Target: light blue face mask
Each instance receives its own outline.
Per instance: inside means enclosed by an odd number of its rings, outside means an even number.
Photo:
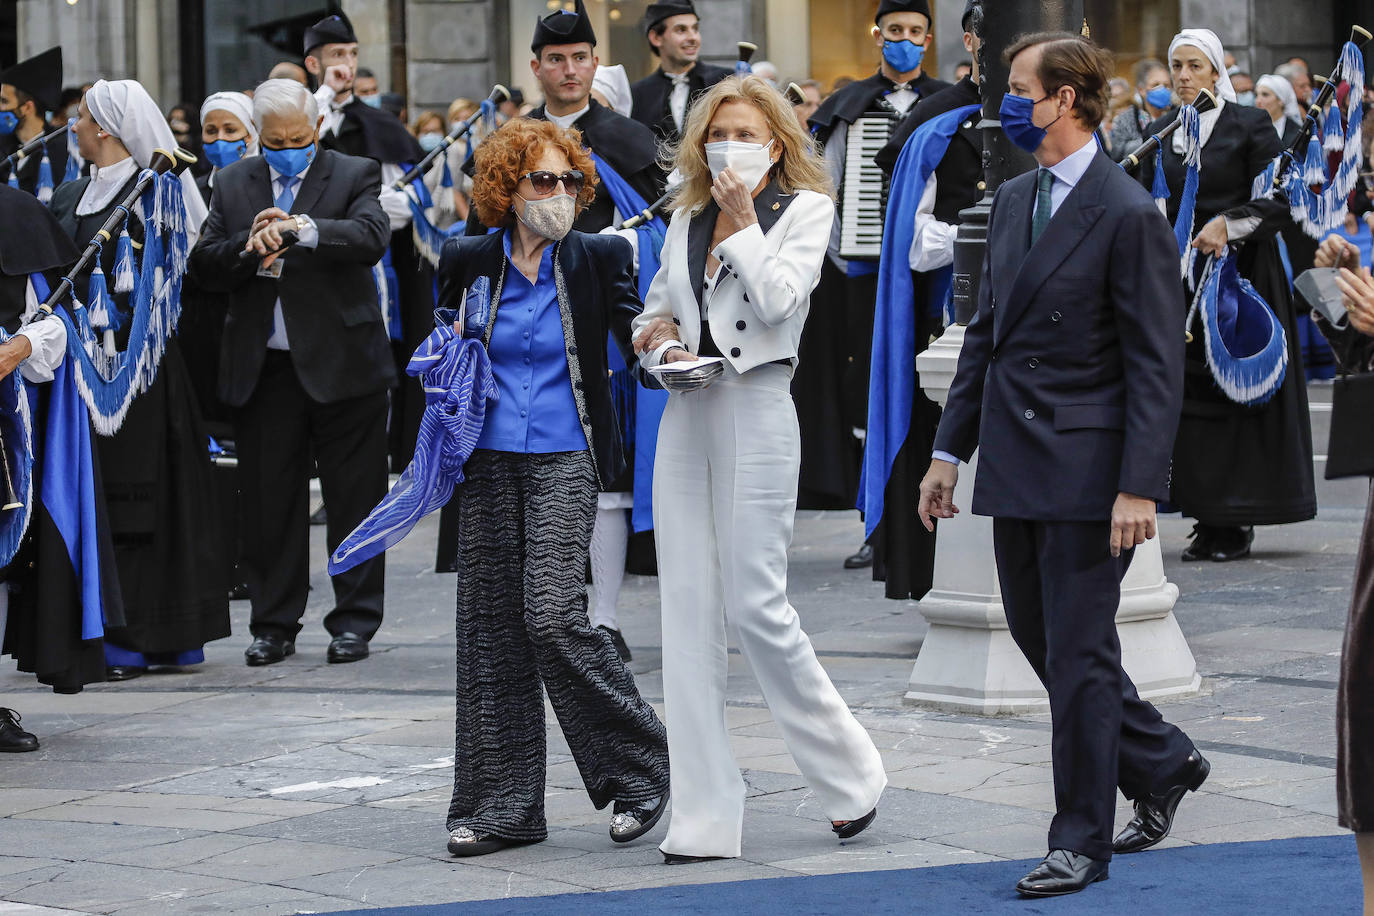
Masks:
[[[418,143],[422,150],[427,153],[439,147],[445,136],[437,132],[427,132],[422,134],[418,138]]]
[[[0,135],[11,135],[18,126],[18,119],[16,114],[12,111],[0,111]]]
[[[377,109],[381,108],[381,96],[379,92],[368,96],[357,96],[364,104]]]
[[[1145,99],[1148,104],[1157,109],[1164,110],[1170,107],[1172,100],[1172,90],[1167,86],[1159,86],[1149,90],[1146,94]]]
[[[279,149],[262,148],[262,155],[270,167],[282,175],[297,176],[308,167],[315,157],[316,144],[312,142],[306,147]]]
[[[907,40],[896,41],[886,40],[883,46],[883,58],[892,68],[900,73],[905,73],[913,71],[921,65],[925,48],[920,44]]]
[[[1254,106],[1255,102],[1255,94],[1253,91],[1237,92],[1237,103],[1242,106]]]

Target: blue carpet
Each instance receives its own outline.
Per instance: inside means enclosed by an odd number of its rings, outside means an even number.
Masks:
[[[459,913],[546,916],[585,914],[729,913],[735,916],[803,916],[807,914],[927,914],[1004,913],[1029,914],[1128,914],[1134,916],[1313,914],[1359,913],[1361,906],[1360,876],[1353,836],[1347,835],[1168,848],[1114,859],[1109,879],[1073,896],[1029,901],[1016,896],[1013,885],[1037,860],[1003,861],[924,868],[767,879],[589,894],[577,894],[379,909],[368,913],[419,916]],[[572,861],[569,877],[575,880],[576,861]]]

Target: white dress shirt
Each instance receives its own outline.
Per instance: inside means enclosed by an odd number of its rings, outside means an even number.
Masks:
[[[673,83],[669,98],[669,106],[672,117],[678,132],[681,133],[685,118],[690,92],[690,88],[688,84],[689,71],[678,74],[665,74]]]
[[[21,327],[14,336],[23,336],[28,339],[33,352],[20,363],[19,370],[27,381],[35,383],[50,382],[53,378],[55,369],[62,361],[65,354],[67,337],[64,322],[56,317],[39,320]],[[23,321],[27,323],[38,313],[39,299],[30,280],[26,285]]]
[[[577,111],[567,115],[554,115],[545,108],[545,117],[550,121],[559,127],[565,129],[570,128],[577,120],[588,112],[590,107],[590,102]]]
[[[267,343],[268,349],[283,350],[290,350],[282,310],[281,302],[279,297],[274,304],[273,317],[273,331]],[[308,215],[302,214],[307,225],[298,230],[297,246],[309,248],[318,247],[318,227]],[[274,202],[283,191],[282,174],[269,166],[269,174],[271,181],[271,189]],[[294,176],[300,180],[292,186],[293,198],[298,197],[311,167],[307,166],[299,175]]]
[[[392,185],[405,174],[398,164],[382,162],[381,167],[381,188],[379,192],[379,201],[388,218],[392,233],[410,225],[412,218],[407,192],[395,190]],[[342,104],[336,102],[337,97],[333,89],[327,85],[322,85],[314,94],[323,118],[320,128],[321,139],[330,134],[337,134],[344,120],[343,107],[352,101],[351,97]]]
[[[102,167],[93,167],[91,180],[84,191],[75,211],[76,216],[84,216],[99,212],[109,206],[126,184],[139,170],[136,161],[130,156],[115,163]]]

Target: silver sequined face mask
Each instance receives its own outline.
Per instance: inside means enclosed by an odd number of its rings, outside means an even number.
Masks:
[[[576,200],[570,195],[561,193],[552,197],[532,200],[521,198],[525,203],[523,215],[517,211],[517,216],[528,228],[541,236],[553,240],[559,240],[566,236],[571,229],[576,216]]]

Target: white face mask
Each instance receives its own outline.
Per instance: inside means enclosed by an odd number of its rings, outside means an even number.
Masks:
[[[525,201],[524,214],[517,214],[519,218],[529,229],[542,236],[551,240],[559,240],[566,236],[571,229],[576,217],[576,201],[571,195],[561,193],[551,198],[528,200],[520,198]]]
[[[759,144],[735,141],[719,141],[705,144],[704,148],[713,180],[728,166],[750,190],[754,189],[767,174],[773,164],[769,152],[773,140],[766,144]]]

